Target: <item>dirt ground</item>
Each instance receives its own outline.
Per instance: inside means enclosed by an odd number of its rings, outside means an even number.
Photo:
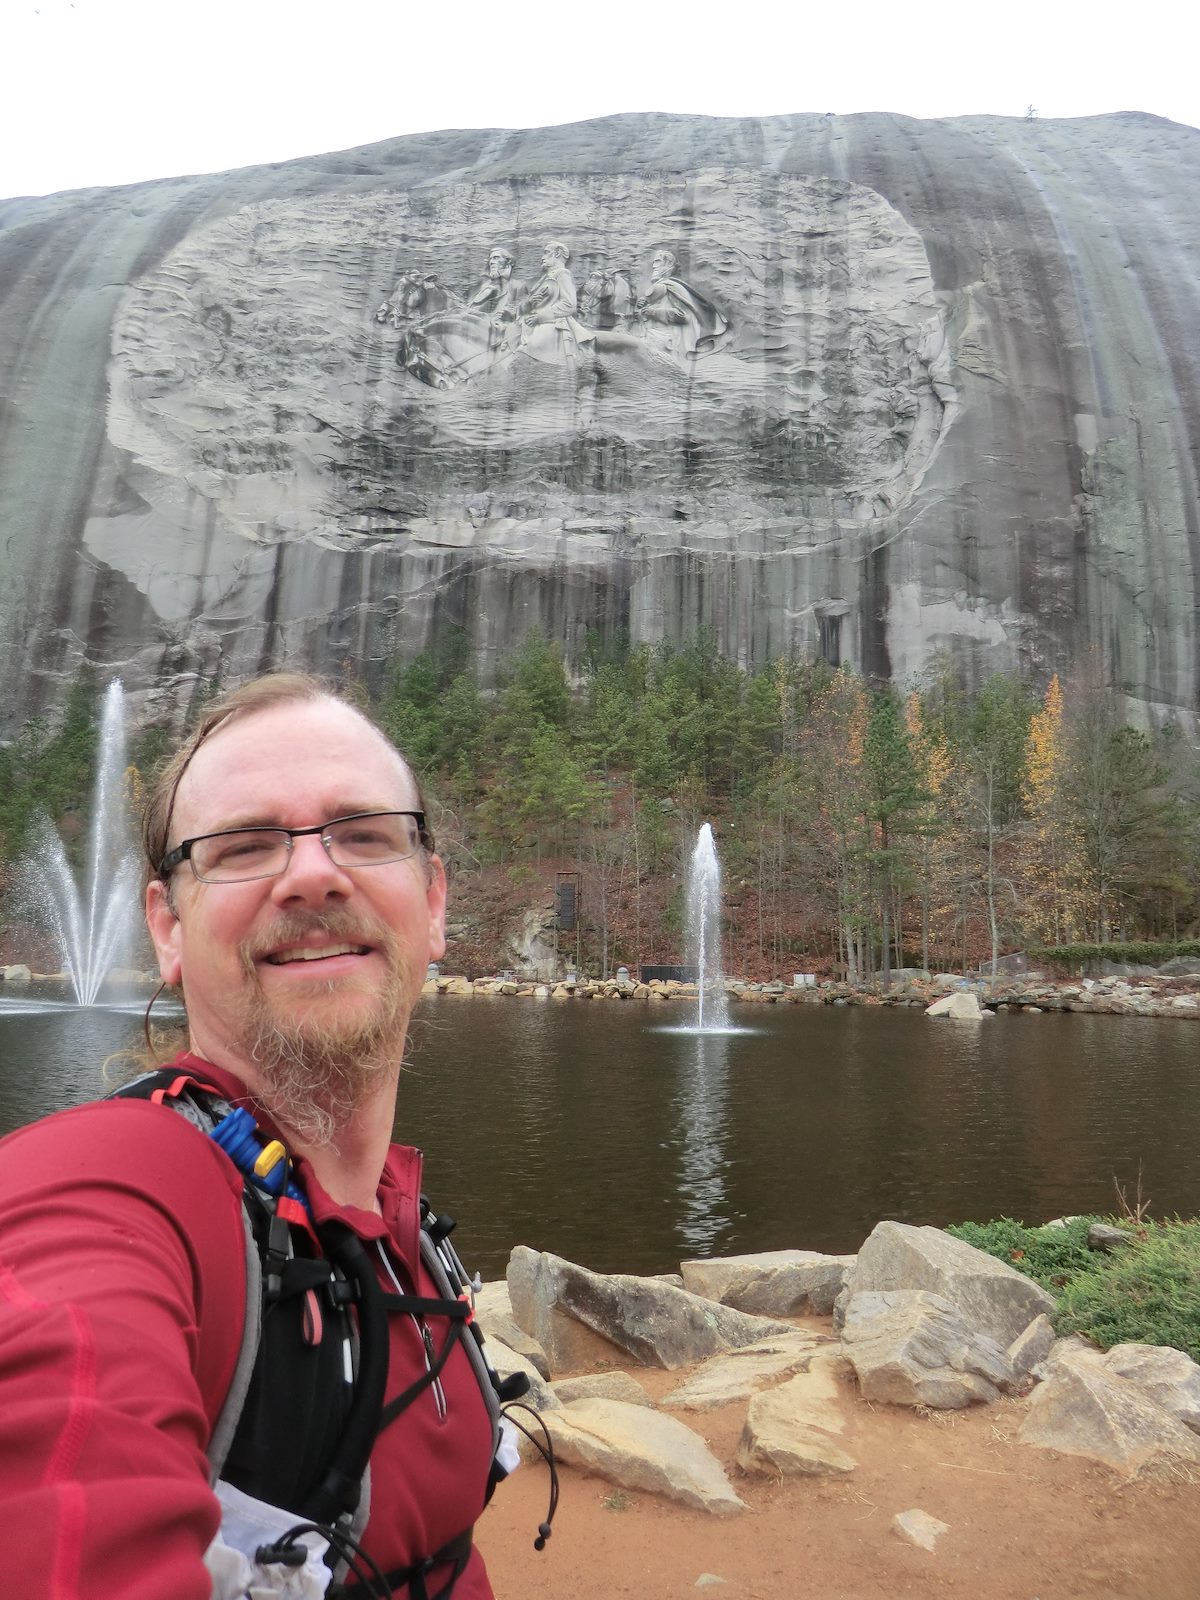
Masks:
[[[734,1463],[746,1402],[703,1413],[675,1413],[707,1439],[749,1509],[730,1518],[685,1509],[653,1495],[624,1491],[571,1467],[561,1467],[561,1499],[552,1537],[540,1554],[531,1545],[547,1509],[548,1473],[541,1463],[523,1465],[499,1490],[476,1531],[499,1600],[601,1600],[624,1596],[663,1600],[700,1594],[739,1600],[876,1600],[880,1597],[968,1597],[972,1600],[1193,1600],[1200,1598],[1200,1468],[1153,1470],[1130,1483],[1100,1465],[1015,1442],[1026,1400],[1010,1400],[960,1413],[925,1413],[864,1403],[848,1379],[844,1410],[848,1423],[839,1443],[860,1465],[846,1478],[766,1479],[742,1476]],[[950,1525],[932,1553],[911,1546],[892,1529],[894,1515],[916,1507]],[[682,1381],[681,1373],[636,1373],[656,1397]],[[696,1588],[704,1573],[726,1581]]]

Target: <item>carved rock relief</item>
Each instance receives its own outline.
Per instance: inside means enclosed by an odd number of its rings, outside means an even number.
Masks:
[[[160,265],[130,288],[113,330],[108,436],[130,456],[129,486],[151,506],[176,507],[181,493],[209,501],[215,523],[255,541],[503,543],[517,526],[562,526],[565,518],[720,527],[735,545],[742,533],[772,528],[787,543],[889,518],[913,495],[956,409],[945,326],[922,239],[875,191],[835,180],[716,171],[693,175],[561,176],[256,204],[189,233]]]
[[[514,259],[505,248],[492,248],[482,280],[469,299],[440,283],[436,275],[406,270],[376,312],[376,321],[403,331],[396,359],[405,370],[433,388],[453,388],[522,357],[552,365],[573,365],[593,354],[649,353],[686,371],[686,362],[715,353],[730,332],[730,320],[698,291],[676,276],[676,252],[665,248],[654,251],[644,293],[638,294],[632,269],[604,264],[593,267],[580,290],[570,269],[571,249],[560,240],[549,240],[542,253],[540,275],[532,285],[513,274]]]

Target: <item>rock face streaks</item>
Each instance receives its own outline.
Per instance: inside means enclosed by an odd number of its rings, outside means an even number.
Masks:
[[[84,655],[181,704],[196,679],[277,663],[358,664],[370,675],[462,627],[484,671],[534,624],[578,651],[588,631],[652,641],[712,627],[723,649],[748,664],[804,649],[901,681],[947,650],[970,683],[994,670],[1060,671],[1093,646],[1136,714],[1193,716],[1197,691],[1197,424],[1200,407],[1200,132],[1135,113],[1062,122],[799,115],[754,121],[630,115],[542,131],[431,134],[276,167],[0,204],[0,521],[8,582],[0,596],[0,658],[6,723],[42,707]]]

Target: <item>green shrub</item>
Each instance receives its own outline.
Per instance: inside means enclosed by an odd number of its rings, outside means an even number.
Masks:
[[[1104,943],[1085,943],[1044,947],[1031,945],[1026,951],[1030,960],[1075,969],[1100,961],[1129,964],[1159,966],[1177,956],[1200,956],[1200,941],[1189,940],[1176,942],[1133,941]]]
[[[1051,1320],[1058,1336],[1080,1332],[1104,1349],[1126,1342],[1173,1346],[1200,1362],[1200,1221],[1146,1222],[1135,1230],[1128,1218],[1086,1216],[1074,1219],[1061,1228],[1029,1228],[1007,1216],[980,1224],[968,1222],[949,1227],[944,1231],[1022,1271],[1059,1300]],[[1087,1249],[1087,1231],[1097,1220],[1128,1229],[1134,1236],[1112,1254]]]
[[[1146,1224],[1143,1236],[1105,1257],[1102,1270],[1081,1275],[1064,1285],[1054,1323],[1057,1334],[1083,1333],[1105,1349],[1119,1343],[1134,1342],[1173,1346],[1200,1362],[1200,1224],[1192,1222]]]
[[[1073,1276],[1095,1272],[1105,1258],[1087,1248],[1087,1230],[1098,1218],[1090,1216],[1071,1219],[1064,1227],[1031,1228],[1006,1216],[981,1224],[968,1222],[948,1227],[946,1232],[1018,1269],[1051,1293],[1058,1294]]]

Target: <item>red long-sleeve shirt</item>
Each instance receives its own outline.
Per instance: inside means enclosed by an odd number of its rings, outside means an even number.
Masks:
[[[213,1141],[174,1111],[142,1101],[115,1099],[62,1112],[12,1134],[0,1144],[0,1522],[4,1534],[6,1591],[34,1600],[206,1600],[212,1587],[202,1558],[219,1525],[219,1506],[208,1485],[207,1443],[235,1368],[246,1307],[241,1177]],[[377,1440],[371,1459],[371,1510],[363,1545],[384,1570],[425,1557],[468,1528],[482,1510],[491,1455],[490,1421],[466,1352],[458,1348],[441,1374],[448,1407],[444,1418],[429,1387]],[[366,1241],[384,1240],[390,1258],[422,1295],[438,1294],[418,1255],[420,1152],[392,1145],[378,1192],[382,1216],[334,1204],[301,1162],[300,1174],[317,1222],[337,1216]],[[390,1320],[389,1400],[422,1373],[425,1359],[420,1333],[407,1315]],[[249,1108],[266,1131],[271,1122],[234,1078],[193,1057],[177,1064]],[[455,1600],[493,1600],[482,1560],[477,1550],[454,1590]]]

